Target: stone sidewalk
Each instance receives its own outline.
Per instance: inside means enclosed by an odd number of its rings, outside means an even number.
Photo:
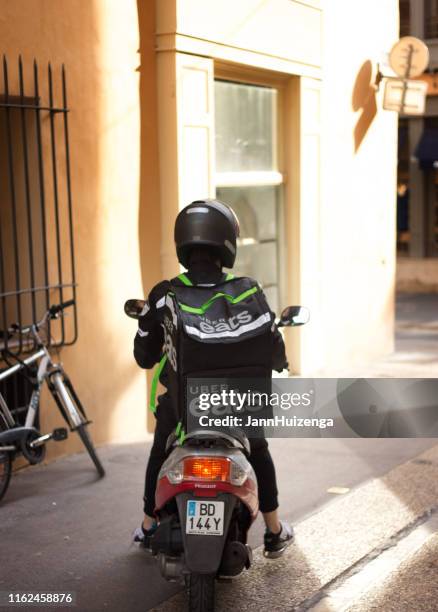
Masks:
[[[392,577],[389,583],[376,590],[371,584],[371,595],[376,598],[376,607],[371,607],[368,593],[357,608],[355,602],[347,607],[328,606],[324,600],[334,582],[341,583],[357,567],[361,568],[400,541],[431,514],[438,511],[438,444],[420,456],[395,468],[382,478],[372,480],[323,508],[297,525],[295,543],[280,560],[274,562],[263,559],[260,547],[255,553],[253,566],[231,584],[217,584],[217,612],[224,612],[234,609],[244,612],[255,610],[293,611],[316,610],[322,612],[348,610],[366,612],[370,610],[409,612],[424,610],[436,610],[436,599],[428,599],[437,592],[436,577],[432,576],[437,566],[426,567],[433,555],[436,544],[436,538],[427,543],[419,557],[407,561],[420,572],[422,567],[427,569],[426,577],[419,582],[415,573],[411,577],[408,570],[403,568]],[[186,593],[179,593],[161,606],[155,608],[156,612],[175,612],[185,609]],[[420,588],[426,588],[421,600],[425,607],[408,605],[408,601],[415,600],[415,591]],[[396,588],[397,581],[403,583],[403,591]],[[354,600],[354,591],[349,598]]]
[[[438,534],[436,530],[420,549],[403,561],[401,565],[384,580],[382,584],[374,585],[373,590],[355,602],[348,612],[367,612],[371,611],[392,612],[411,612],[415,611],[430,612],[436,612],[438,605],[438,582],[437,578],[438,566]]]

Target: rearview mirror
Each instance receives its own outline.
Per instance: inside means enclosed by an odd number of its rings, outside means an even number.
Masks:
[[[130,299],[125,302],[124,309],[126,315],[132,318],[137,319],[142,315],[146,314],[147,310],[145,307],[148,303],[144,300],[136,299]]]
[[[309,310],[305,307],[301,306],[289,306],[284,309],[281,314],[280,319],[279,326],[298,326],[306,324],[310,318],[310,314]]]

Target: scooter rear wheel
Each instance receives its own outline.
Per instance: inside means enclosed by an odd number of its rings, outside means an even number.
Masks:
[[[200,574],[194,573],[190,575],[189,586],[189,612],[214,612],[215,574]]]

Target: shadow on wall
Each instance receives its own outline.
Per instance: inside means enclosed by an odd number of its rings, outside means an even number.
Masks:
[[[377,113],[376,92],[374,85],[372,63],[370,60],[366,60],[362,65],[357,75],[353,89],[352,100],[352,107],[354,112],[361,111],[354,130],[354,136],[355,152],[357,152],[371,125]]]
[[[148,3],[138,0],[137,5],[139,27],[140,53],[140,65],[138,69],[140,73],[139,89],[140,105],[140,178],[138,224],[139,253],[142,285],[144,296],[147,296],[153,286],[162,279],[161,260],[161,235],[160,231],[161,223],[160,207],[158,134],[157,87],[155,40],[155,4]],[[152,413],[148,410],[147,425],[148,431],[152,431],[154,426],[154,419]],[[152,379],[152,372],[148,371],[148,390]]]
[[[138,69],[140,73],[139,89],[141,118],[140,123],[140,179],[138,231],[140,264],[143,288],[146,297],[152,286],[161,280],[160,249],[161,243],[159,230],[161,222],[160,212],[157,113],[157,106],[156,91],[157,93],[155,50],[155,15],[151,13],[150,7],[143,0],[138,0],[137,5],[139,25],[140,49],[140,65]]]
[[[23,58],[24,78],[24,96],[32,94],[34,57],[39,63],[40,100],[48,101],[47,66],[51,61],[54,74],[58,75],[62,63],[66,65],[69,114],[69,123],[76,261],[79,284],[77,293],[80,335],[78,343],[62,352],[62,359],[92,417],[101,426],[104,421],[93,409],[93,397],[96,392],[89,383],[87,372],[93,369],[88,367],[93,361],[87,332],[96,342],[96,333],[93,329],[94,323],[87,322],[87,305],[97,301],[99,284],[96,279],[98,272],[96,247],[99,229],[98,213],[100,164],[98,140],[95,136],[99,119],[100,98],[96,33],[97,18],[94,2],[83,3],[78,10],[78,4],[48,3],[47,8],[51,17],[41,17],[41,3],[37,0],[18,0],[13,3],[0,2],[3,18],[0,27],[2,38],[2,51],[9,57],[12,67],[21,53]],[[53,243],[55,234],[54,209],[55,190],[52,172],[51,151],[47,126],[50,118],[43,112],[41,116],[45,203],[48,240]],[[49,395],[44,393],[41,408],[41,428],[44,432],[65,424]],[[55,131],[57,142],[56,160],[58,197],[64,202],[66,195],[65,154],[64,144]],[[36,162],[36,134],[29,112],[28,134],[30,185],[40,185]],[[62,445],[48,445],[48,457],[82,449],[78,437],[73,435]],[[33,188],[28,195],[34,220],[39,206],[39,189]],[[15,160],[23,159],[23,148],[19,131],[13,141]],[[10,74],[9,90],[12,95],[20,91],[17,74],[14,69]],[[62,98],[58,80],[54,80],[54,101],[59,105]],[[16,188],[19,194],[24,188],[23,173],[16,173]],[[61,245],[63,261],[68,261],[70,244],[66,241]],[[59,291],[52,291],[49,303],[59,302]],[[56,262],[49,261],[49,276],[52,272]],[[37,285],[43,284],[37,276]],[[97,436],[104,438],[106,431]],[[41,227],[36,225],[36,233]],[[22,281],[27,284],[26,276]]]
[[[131,245],[134,237],[117,225],[123,216],[120,193],[122,170],[110,176],[111,170],[121,157],[128,138],[117,140],[126,124],[131,135],[136,126],[129,113],[136,114],[137,106],[127,108],[123,96],[112,96],[116,88],[112,76],[119,65],[111,63],[117,51],[110,43],[109,36],[121,39],[128,33],[128,45],[125,53],[131,62],[136,49],[133,31],[137,27],[136,2],[130,4],[130,12],[117,30],[108,26],[117,21],[119,5],[112,1],[106,9],[100,2],[47,3],[49,17],[40,18],[40,0],[18,0],[11,4],[0,0],[4,18],[0,26],[3,50],[13,60],[21,53],[27,77],[35,55],[43,68],[51,61],[55,71],[64,62],[67,72],[70,146],[74,233],[78,287],[77,293],[79,326],[79,338],[74,346],[62,350],[60,356],[93,423],[91,434],[98,444],[114,438],[118,424],[124,426],[126,432],[130,423],[139,424],[138,409],[130,416],[130,403],[126,401],[126,420],[120,407],[125,397],[132,401],[131,383],[138,381],[138,369],[132,357],[132,339],[136,329],[123,321],[117,329],[118,316],[123,319],[123,283],[133,282],[130,277],[126,280],[121,273],[125,260],[118,256],[117,246]],[[44,432],[63,425],[62,417],[46,392],[42,399],[41,428]],[[72,434],[64,444],[48,446],[48,458],[84,450],[77,436]],[[47,209],[53,210],[53,189],[50,171],[50,147],[44,142],[44,172],[48,173],[46,200]],[[58,143],[58,186],[60,194],[65,192],[65,183],[62,145]],[[150,234],[156,227],[156,221],[149,218],[149,225],[140,220]],[[119,245],[108,243],[117,230]],[[10,91],[17,92],[19,85],[11,80]],[[125,113],[113,121],[118,109]],[[59,90],[55,87],[55,100],[59,100]],[[53,233],[55,227],[51,223],[47,230]],[[149,178],[146,174],[142,184],[148,184]],[[58,296],[52,295],[49,300],[54,303]],[[42,100],[47,97],[45,91],[41,91]],[[145,269],[150,262],[147,254]],[[129,329],[127,338],[124,329]]]

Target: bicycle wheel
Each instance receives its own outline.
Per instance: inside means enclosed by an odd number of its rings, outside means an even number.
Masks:
[[[58,372],[51,376],[49,387],[62,415],[68,424],[71,430],[76,431],[81,439],[100,477],[105,476],[105,471],[95,449],[88,428],[88,422],[85,411],[75,391],[71,382],[64,373]]]
[[[0,451],[0,501],[4,496],[8,488],[11,476],[12,468],[12,464],[11,453],[6,451]],[[6,424],[3,419],[2,415],[0,413],[0,432],[6,430],[7,428]]]

